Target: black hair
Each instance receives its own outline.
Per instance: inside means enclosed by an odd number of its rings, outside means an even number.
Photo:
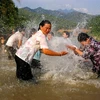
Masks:
[[[43,20],[39,25],[38,31],[40,28],[41,25],[42,27],[46,24],[50,24],[52,23],[48,20]]]
[[[30,31],[30,34],[32,34],[36,33],[37,30],[34,28],[33,27]]]
[[[19,32],[25,31],[26,27],[22,25],[18,28]]]
[[[38,31],[34,28],[33,27],[30,31],[29,36],[30,37]]]
[[[78,38],[77,38],[79,42],[85,41],[89,38],[91,37],[86,33],[79,33]]]
[[[48,33],[51,34],[53,37],[54,35],[54,33],[52,32]]]
[[[67,37],[70,37],[70,33],[68,31],[63,31],[63,33],[67,33],[65,34],[69,36]]]

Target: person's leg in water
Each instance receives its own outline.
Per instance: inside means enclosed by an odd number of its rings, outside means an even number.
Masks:
[[[97,75],[97,78],[100,78],[100,70],[98,70],[97,73],[98,77]]]
[[[32,62],[31,67],[33,68],[37,68],[41,69],[41,65],[42,66],[39,60],[33,59]]]
[[[95,72],[97,74],[97,78],[100,78],[100,68],[99,70],[97,69],[93,66],[92,70],[94,74]]]
[[[13,58],[15,58],[15,54],[17,50],[12,47],[11,52]]]
[[[40,62],[39,60],[33,59],[32,62],[31,66],[33,77],[34,75],[35,80],[39,81],[37,80],[40,78],[41,74],[41,68],[43,67]]]
[[[16,67],[16,75],[18,79],[25,80],[27,81],[33,79],[33,77],[30,66],[29,64],[22,60],[18,57],[15,55]]]
[[[41,51],[39,49],[34,56],[32,62],[31,66],[33,67],[31,68],[37,68],[41,69],[40,56],[41,58]]]
[[[10,47],[6,46],[5,48],[7,52],[8,58],[10,61],[12,58],[12,56]]]

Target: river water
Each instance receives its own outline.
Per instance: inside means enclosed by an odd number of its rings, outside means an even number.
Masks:
[[[0,49],[1,53],[0,51],[0,100],[100,100],[100,81],[99,77],[97,80],[95,73],[94,75],[91,70],[91,66],[92,66],[90,61],[86,61],[83,59],[75,55],[71,52],[69,54],[62,57],[55,57],[49,56],[42,54],[41,59],[41,63],[43,66],[41,72],[41,74],[38,79],[38,83],[36,84],[31,82],[27,82],[19,81],[16,77],[16,68],[15,61],[13,60],[9,60],[7,59],[7,55],[4,49],[4,47],[3,45]]]

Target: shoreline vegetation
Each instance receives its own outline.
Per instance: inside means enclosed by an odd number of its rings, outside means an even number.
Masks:
[[[79,29],[83,32],[87,33],[92,36],[97,40],[100,40],[100,26],[99,28],[100,22],[100,15],[92,15],[80,12],[72,11],[74,12],[67,13],[63,13],[57,10],[58,11],[55,11],[44,9],[40,7],[39,7],[35,9],[31,9],[27,7],[21,8],[17,8],[12,0],[2,0],[0,3],[0,7],[5,9],[0,9],[0,24],[0,37],[4,37],[6,39],[12,34],[12,30],[15,29],[20,26],[23,25],[29,28],[29,29],[33,27],[37,27],[41,20],[47,19],[51,21],[53,27],[52,32],[53,30],[55,34],[61,35],[62,31],[62,30],[66,30],[72,33],[75,28],[79,25]],[[77,33],[76,34],[77,36]]]

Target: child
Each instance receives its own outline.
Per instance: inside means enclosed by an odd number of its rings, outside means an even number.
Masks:
[[[49,32],[47,36],[47,39],[48,41],[52,39],[54,35],[54,33],[53,32]]]
[[[65,42],[66,44],[66,42],[71,45],[72,45],[72,43],[70,39],[70,33],[67,31],[63,31],[62,37],[64,38]]]
[[[79,55],[86,59],[90,59],[92,61],[93,65],[92,71],[98,74],[98,78],[100,75],[100,42],[99,42],[95,40],[87,34],[85,33],[80,33],[78,36],[78,40],[81,44],[82,45],[84,46],[84,50],[82,51],[79,49],[73,46],[67,45],[68,49],[69,48]]]
[[[32,61],[31,66],[33,68],[37,68],[41,69],[40,66],[41,66],[40,59],[41,55],[41,51],[39,49],[35,54]],[[30,32],[30,34],[29,38],[37,32],[38,31],[34,28],[32,28]]]

